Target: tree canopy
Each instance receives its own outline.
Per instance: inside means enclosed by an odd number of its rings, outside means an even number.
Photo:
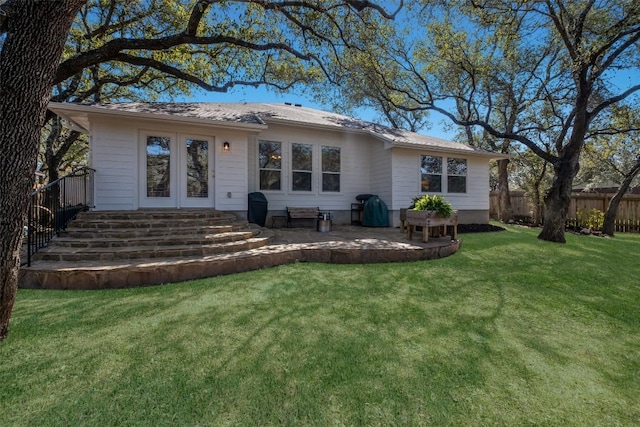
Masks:
[[[92,0],[83,7],[72,24],[50,99],[57,102],[108,102],[128,100],[154,100],[159,97],[188,96],[194,88],[210,91],[224,92],[236,86],[267,86],[283,91],[296,85],[313,83],[331,78],[323,64],[331,58],[338,60],[343,50],[349,47],[354,34],[364,28],[376,28],[379,19],[391,18],[397,11],[388,11],[371,2],[322,2],[202,1],[195,3],[172,0],[152,0],[145,2],[100,1]],[[50,180],[56,179],[58,170],[70,150],[81,153],[86,144],[82,137],[55,124],[50,113],[47,117],[47,134],[43,139],[42,159]]]
[[[500,0],[460,0],[451,2],[424,1],[421,6],[410,9],[412,26],[407,32],[398,34],[379,34],[342,64],[348,65],[343,75],[348,85],[361,86],[363,90],[348,91],[348,95],[362,96],[370,102],[385,102],[404,112],[437,111],[459,126],[480,128],[496,139],[505,139],[523,145],[554,168],[554,180],[546,196],[545,224],[539,238],[564,243],[564,229],[572,182],[579,169],[579,158],[587,138],[597,132],[597,118],[619,105],[638,105],[639,84],[633,79],[620,79],[621,74],[640,72],[640,5],[634,0],[610,1],[546,0],[519,2]]]
[[[285,90],[297,83],[314,81],[319,78],[329,76],[324,64],[330,59],[338,61],[344,49],[348,48],[355,33],[367,25],[373,25],[381,18],[391,18],[396,14],[370,1],[263,1],[259,0],[229,1],[200,0],[194,3],[176,0],[150,0],[143,2],[125,2],[113,0],[90,1],[81,11],[71,29],[64,59],[59,66],[52,83],[59,84],[71,78],[71,85],[82,83],[82,76],[100,66],[104,69],[116,64],[126,72],[135,70],[130,79],[155,85],[157,89],[186,92],[192,84],[209,91],[224,92],[237,85],[269,85]]]
[[[600,118],[605,124],[599,126],[598,131],[589,138],[589,143],[585,148],[581,163],[583,165],[579,176],[583,182],[588,182],[588,187],[607,187],[612,186],[617,188],[615,195],[611,199],[604,216],[603,232],[610,236],[614,236],[615,223],[618,207],[623,197],[634,184],[640,185],[640,124],[640,118],[638,111],[625,106],[612,108],[608,114]]]
[[[49,99],[87,99],[107,87],[120,91],[118,85],[109,86],[110,75],[100,65],[105,64],[142,84],[153,85],[160,91],[182,90],[188,83],[212,91],[224,91],[236,85],[256,85],[265,84],[284,89],[298,82],[332,77],[325,65],[328,60],[338,63],[359,30],[373,26],[378,20],[392,18],[396,12],[371,1],[341,0],[277,1],[247,0],[152,0],[127,2],[112,0],[65,0],[49,1],[27,0],[6,0],[0,3],[0,171],[3,178],[0,187],[0,210],[4,213],[0,225],[0,340],[5,339],[16,293],[22,231],[33,181],[41,129],[44,123]]]

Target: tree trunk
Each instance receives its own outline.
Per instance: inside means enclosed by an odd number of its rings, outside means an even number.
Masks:
[[[45,164],[48,181],[46,182],[50,183],[58,179],[59,175],[60,157],[56,155],[55,150],[56,141],[58,140],[61,134],[62,125],[60,117],[55,116],[51,120],[51,127],[50,132],[45,142]]]
[[[59,118],[55,117],[51,125],[51,133],[48,137],[46,142],[45,157],[45,164],[47,176],[47,183],[49,184],[59,179],[59,157],[55,155],[54,147],[57,139],[59,138],[62,124]],[[45,193],[44,205],[51,210],[55,214],[59,207],[60,195],[60,185],[56,185],[49,188],[51,189]]]
[[[10,1],[3,3],[8,16],[3,17],[1,29],[6,37],[0,53],[0,154],[0,211],[2,215],[0,222],[0,340],[6,338],[11,314],[16,297],[19,268],[22,230],[26,220],[30,193],[33,187],[40,132],[44,120],[51,88],[51,83],[57,69],[66,37],[73,19],[86,0],[30,1],[26,0]]]
[[[544,203],[542,199],[541,194],[540,188],[545,177],[547,172],[547,166],[548,162],[544,161],[541,170],[534,183],[534,206],[535,206],[533,221],[535,225],[543,224],[544,208]]]
[[[541,193],[538,185],[534,191],[534,202],[533,223],[536,225],[542,224],[542,220],[544,212],[544,204],[542,200]]]
[[[545,211],[543,228],[538,238],[552,242],[567,243],[564,236],[568,209],[571,201],[571,193],[573,180],[579,169],[578,163],[579,151],[574,153],[567,153],[554,165],[555,173],[552,185],[545,197]]]
[[[579,170],[579,161],[581,152],[584,145],[584,139],[589,127],[589,115],[588,111],[589,97],[593,90],[587,79],[587,71],[583,68],[580,73],[576,73],[578,78],[574,117],[570,139],[565,145],[561,146],[562,139],[556,143],[558,150],[558,157],[554,163],[554,177],[553,182],[545,198],[545,214],[543,228],[538,238],[548,241],[562,243],[566,243],[565,236],[566,219],[571,199],[571,193],[573,181]]]
[[[498,182],[499,204],[499,219],[504,222],[509,222],[513,216],[513,212],[510,195],[508,175],[508,165],[510,161],[509,159],[497,160],[498,170]]]
[[[603,228],[603,233],[613,237],[615,229],[615,221],[619,204],[625,194],[633,181],[640,171],[640,158],[638,158],[637,162],[631,170],[625,177],[612,199],[611,199],[604,217]]]

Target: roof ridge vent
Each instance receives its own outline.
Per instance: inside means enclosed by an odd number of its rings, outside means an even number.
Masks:
[[[293,104],[290,102],[286,102],[283,104],[290,106]]]
[[[302,104],[298,103],[294,104],[295,107],[302,107]]]

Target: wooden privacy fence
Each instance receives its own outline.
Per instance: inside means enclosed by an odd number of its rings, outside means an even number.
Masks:
[[[574,226],[581,226],[578,222],[577,215],[578,210],[589,210],[596,209],[605,213],[611,199],[615,195],[612,193],[573,193],[567,217],[567,224]],[[640,195],[636,194],[627,194],[622,199],[617,210],[615,231],[620,232],[640,232]],[[512,191],[510,194],[513,211],[513,215],[517,218],[533,218],[534,206],[527,198],[524,192],[518,191]],[[499,202],[498,192],[492,191],[490,194],[490,214],[492,218],[498,218]]]

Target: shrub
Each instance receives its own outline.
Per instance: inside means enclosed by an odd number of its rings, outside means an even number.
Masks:
[[[446,201],[442,196],[434,195],[432,196],[426,195],[414,198],[410,209],[421,211],[436,211],[440,215],[444,217],[449,217],[454,211],[450,202]]]
[[[577,218],[579,226],[588,228],[592,230],[601,230],[603,226],[604,218],[604,213],[596,208],[588,210],[586,209],[577,209]]]

